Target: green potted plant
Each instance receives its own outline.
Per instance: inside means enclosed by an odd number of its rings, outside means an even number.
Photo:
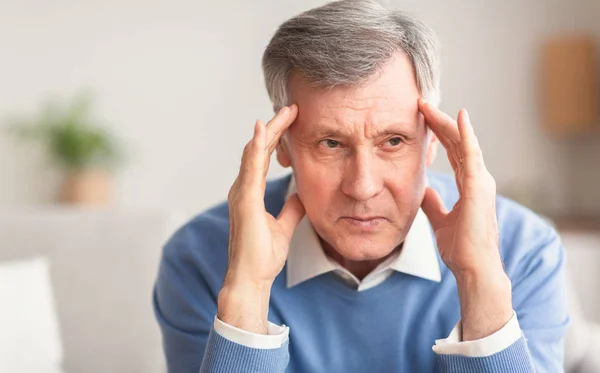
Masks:
[[[90,113],[92,100],[90,95],[81,93],[68,103],[62,104],[51,102],[45,105],[40,112],[29,118],[14,118],[9,121],[9,131],[21,139],[30,139],[41,141],[47,148],[52,161],[65,171],[65,178],[60,195],[60,200],[65,203],[81,205],[104,205],[110,202],[112,195],[112,181],[111,172],[122,163],[123,159],[121,148],[115,137],[108,129],[97,124],[91,117]]]

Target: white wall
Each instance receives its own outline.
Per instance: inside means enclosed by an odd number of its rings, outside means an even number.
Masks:
[[[241,149],[251,134],[252,125],[257,118],[269,119],[272,110],[263,85],[260,63],[262,52],[279,23],[298,13],[325,1],[238,0],[214,1],[92,1],[62,0],[51,2],[29,0],[9,2],[5,0],[0,4],[0,114],[32,110],[41,99],[54,92],[70,94],[80,86],[92,86],[98,95],[97,111],[130,145],[131,162],[117,177],[118,202],[129,207],[147,205],[177,208],[191,214],[224,198],[238,168]],[[421,17],[437,31],[443,44],[443,109],[454,115],[461,106],[469,109],[489,167],[501,188],[509,184],[544,186],[535,189],[536,195],[544,197],[548,209],[557,209],[564,205],[567,187],[561,177],[569,167],[562,157],[565,145],[549,139],[538,129],[536,107],[536,67],[539,44],[545,36],[562,30],[593,29],[598,24],[591,11],[598,4],[593,0],[420,1],[412,0],[392,0],[391,4]],[[0,207],[13,207],[50,201],[58,176],[44,165],[39,149],[29,146],[24,149],[0,134]],[[448,170],[445,160],[441,158],[434,168]],[[273,176],[284,173],[279,167],[273,167]]]

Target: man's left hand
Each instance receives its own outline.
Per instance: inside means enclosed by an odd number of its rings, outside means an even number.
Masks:
[[[489,336],[503,327],[513,315],[510,281],[504,271],[499,251],[498,223],[496,213],[496,186],[493,178],[485,166],[481,150],[466,110],[460,110],[456,121],[424,100],[419,99],[419,109],[424,116],[426,123],[446,149],[447,155],[454,172],[459,193],[459,198],[451,211],[447,211],[439,194],[433,188],[427,188],[422,205],[422,209],[428,217],[434,230],[441,259],[456,277],[461,308],[463,341],[479,339]]]

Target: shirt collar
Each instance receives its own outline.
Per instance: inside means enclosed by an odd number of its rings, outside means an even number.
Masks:
[[[423,211],[419,209],[405,240],[400,254],[383,263],[383,265],[393,270],[437,282],[441,282],[441,275],[437,252],[430,223]],[[291,287],[317,276],[336,270],[340,267],[326,256],[322,248],[318,237],[306,215],[300,222],[293,235],[290,245],[286,268],[287,273],[287,288]],[[296,191],[295,181],[292,176],[285,199]],[[381,265],[375,270],[382,270]]]

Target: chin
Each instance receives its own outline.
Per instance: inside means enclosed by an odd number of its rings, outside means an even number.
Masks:
[[[369,261],[382,259],[390,254],[398,245],[388,239],[377,239],[377,237],[361,237],[352,236],[348,237],[339,237],[338,239],[334,240],[333,247],[336,252],[347,260],[356,261]]]

